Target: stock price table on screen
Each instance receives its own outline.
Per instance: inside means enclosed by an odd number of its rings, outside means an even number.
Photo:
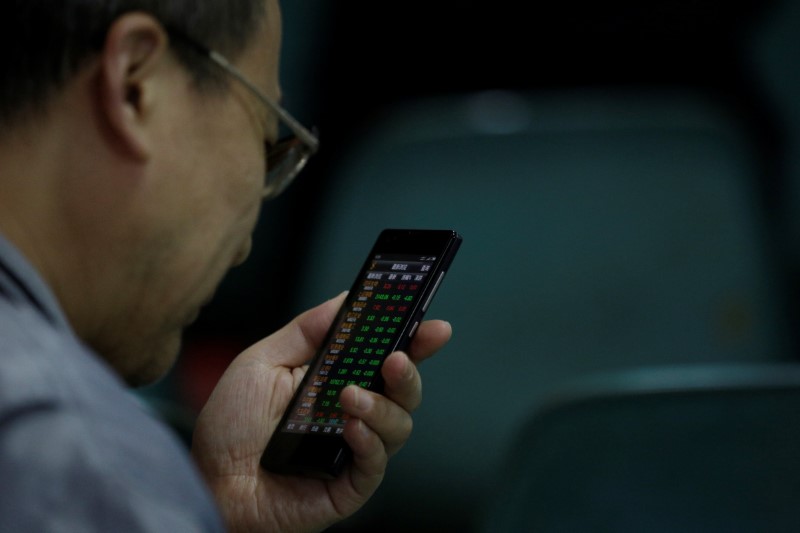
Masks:
[[[304,433],[341,434],[348,416],[340,411],[339,395],[344,387],[352,384],[368,389],[379,380],[381,365],[402,332],[412,308],[435,262],[436,257],[418,257],[377,255],[373,259],[356,292],[348,296],[346,306],[326,347],[326,353],[310,371],[311,375],[285,427],[286,431]]]

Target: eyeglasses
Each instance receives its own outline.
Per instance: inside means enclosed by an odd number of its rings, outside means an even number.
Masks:
[[[311,156],[317,151],[319,144],[317,136],[302,125],[274,100],[265,94],[225,57],[217,52],[207,48],[178,32],[168,32],[192,47],[238,81],[279,118],[289,129],[293,135],[281,138],[273,144],[265,141],[266,175],[262,196],[263,200],[273,199],[283,192],[305,166]]]

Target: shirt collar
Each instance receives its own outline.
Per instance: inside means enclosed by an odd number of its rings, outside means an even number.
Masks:
[[[0,233],[0,292],[8,299],[15,303],[26,303],[34,307],[50,322],[57,327],[70,329],[68,322],[54,294],[44,280],[36,270],[15,246]]]

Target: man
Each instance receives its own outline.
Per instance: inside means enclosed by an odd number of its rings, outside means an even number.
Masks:
[[[281,162],[275,146],[279,121],[291,121],[279,108],[278,58],[281,27],[278,0],[13,0],[5,5],[0,31],[4,51],[0,66],[0,496],[0,531],[90,531],[319,530],[355,512],[378,487],[389,458],[411,434],[411,412],[419,405],[421,386],[415,364],[442,347],[451,334],[448,323],[431,320],[420,327],[410,352],[392,354],[384,364],[385,397],[352,387],[342,392],[341,403],[352,418],[344,432],[355,458],[344,474],[332,482],[271,475],[259,467],[260,456],[304,370],[302,366],[320,345],[343,296],[324,303],[247,350],[231,364],[197,421],[190,461],[166,429],[146,415],[124,390],[123,381],[135,385],[153,382],[174,363],[183,327],[191,322],[229,268],[246,259],[263,196],[278,193],[314,149],[315,139],[295,123],[290,125],[301,137],[285,145],[293,155]]]

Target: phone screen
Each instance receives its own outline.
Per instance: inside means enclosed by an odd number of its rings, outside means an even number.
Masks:
[[[382,364],[393,351],[405,349],[413,336],[461,243],[461,237],[453,230],[384,230],[379,236],[357,276],[323,343],[283,416],[262,457],[261,465],[273,472],[331,478],[337,476],[351,455],[342,435],[348,418],[341,408],[340,395],[345,386],[353,385],[383,393]]]
[[[299,433],[341,434],[348,416],[342,413],[338,398],[344,386],[354,385],[373,390],[380,386],[380,369],[384,359],[388,356],[408,323],[410,313],[438,258],[433,256],[377,254],[371,258],[369,266],[357,284],[357,290],[350,294],[327,343],[324,354],[309,370],[311,377],[302,388],[282,427],[284,431]]]

